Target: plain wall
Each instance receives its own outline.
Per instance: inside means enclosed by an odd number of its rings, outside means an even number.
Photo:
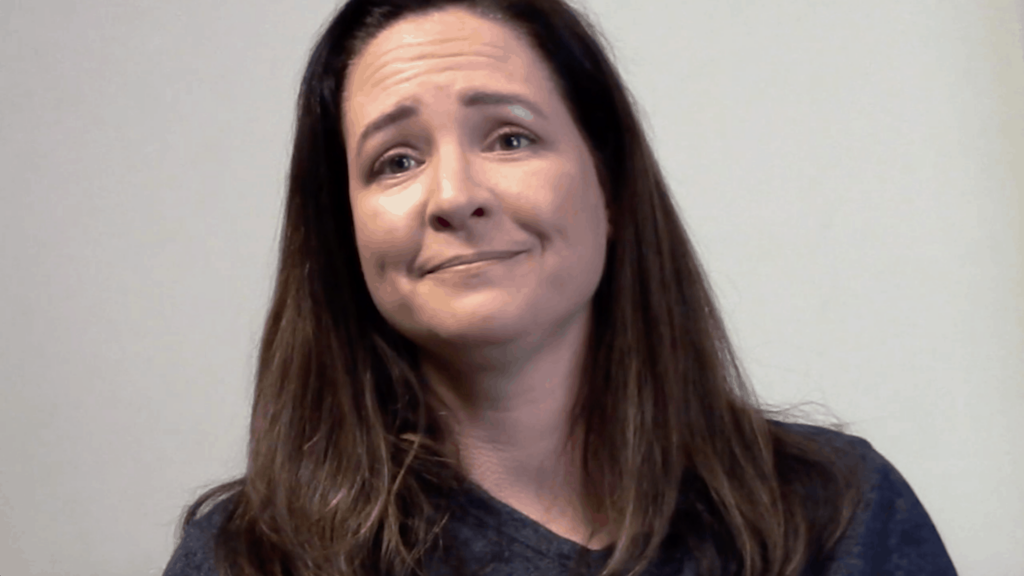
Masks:
[[[895,464],[924,502],[961,574],[1024,575],[1024,225],[1024,59],[1020,4],[1010,1],[935,2],[878,0],[752,3],[733,0],[590,1],[587,5],[606,34],[637,101],[690,233],[698,246],[755,389],[769,402],[821,401]],[[177,2],[3,0],[0,14],[0,575],[159,575],[172,552],[179,513],[202,489],[243,471],[256,348],[270,293],[298,82],[315,35],[337,6],[327,0],[181,0]]]

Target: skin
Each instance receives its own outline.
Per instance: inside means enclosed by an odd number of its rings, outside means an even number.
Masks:
[[[602,275],[610,230],[608,213],[592,158],[544,60],[518,31],[460,8],[400,19],[373,39],[354,61],[345,80],[342,97],[351,204],[362,271],[374,303],[390,324],[417,344],[431,388],[448,408],[445,416],[455,432],[462,466],[468,476],[485,490],[562,536],[592,547],[603,547],[609,537],[585,540],[590,527],[602,524],[579,503],[578,458],[566,420],[577,387],[591,320],[592,298]],[[446,258],[485,250],[511,250],[516,256],[424,274],[425,268]],[[364,139],[366,128],[401,105],[411,106],[407,117]],[[521,101],[466,105],[465,96],[481,92],[516,96]]]

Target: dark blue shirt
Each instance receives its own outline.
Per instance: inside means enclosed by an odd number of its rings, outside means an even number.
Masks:
[[[955,576],[956,572],[939,534],[924,507],[900,473],[864,439],[815,426],[796,424],[780,424],[808,434],[824,437],[828,441],[852,445],[867,465],[867,493],[850,529],[841,544],[835,561],[824,570],[806,576]],[[445,539],[456,546],[470,567],[486,562],[488,576],[516,576],[568,574],[581,545],[556,534],[492,496],[478,486],[471,485],[458,498],[457,514],[453,514],[446,525]],[[163,576],[217,576],[213,561],[213,534],[226,512],[226,499],[187,526],[184,538],[175,551]],[[663,552],[644,572],[644,576],[696,576],[695,563],[686,550],[663,547]],[[612,555],[610,548],[587,552],[595,566],[601,566]],[[443,562],[428,563],[427,570],[432,576],[444,576],[448,571]]]

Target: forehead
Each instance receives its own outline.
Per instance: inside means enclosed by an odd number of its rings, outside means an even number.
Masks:
[[[344,83],[343,98],[346,115],[345,123],[352,129],[400,102],[423,94],[425,90],[445,89],[455,92],[471,88],[503,88],[548,97],[554,86],[544,61],[523,36],[512,27],[461,8],[454,8],[431,13],[414,15],[395,22],[371,40],[350,66]]]

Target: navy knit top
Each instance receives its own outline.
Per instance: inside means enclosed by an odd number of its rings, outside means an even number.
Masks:
[[[955,576],[956,571],[937,530],[924,507],[901,474],[864,439],[816,426],[772,422],[792,429],[853,447],[867,465],[865,498],[832,563],[816,571],[807,570],[803,576]],[[567,575],[581,546],[550,531],[538,523],[492,496],[475,484],[471,484],[458,496],[456,510],[445,525],[444,542],[458,549],[470,573],[498,576]],[[164,576],[217,576],[213,559],[213,535],[226,513],[228,500],[224,500],[188,525],[164,572]],[[642,576],[697,576],[695,560],[686,549],[667,543],[653,563],[646,568]],[[612,554],[611,546],[601,550],[583,550],[591,566],[601,567]],[[427,572],[433,576],[447,576],[450,572],[444,560],[427,561]]]

